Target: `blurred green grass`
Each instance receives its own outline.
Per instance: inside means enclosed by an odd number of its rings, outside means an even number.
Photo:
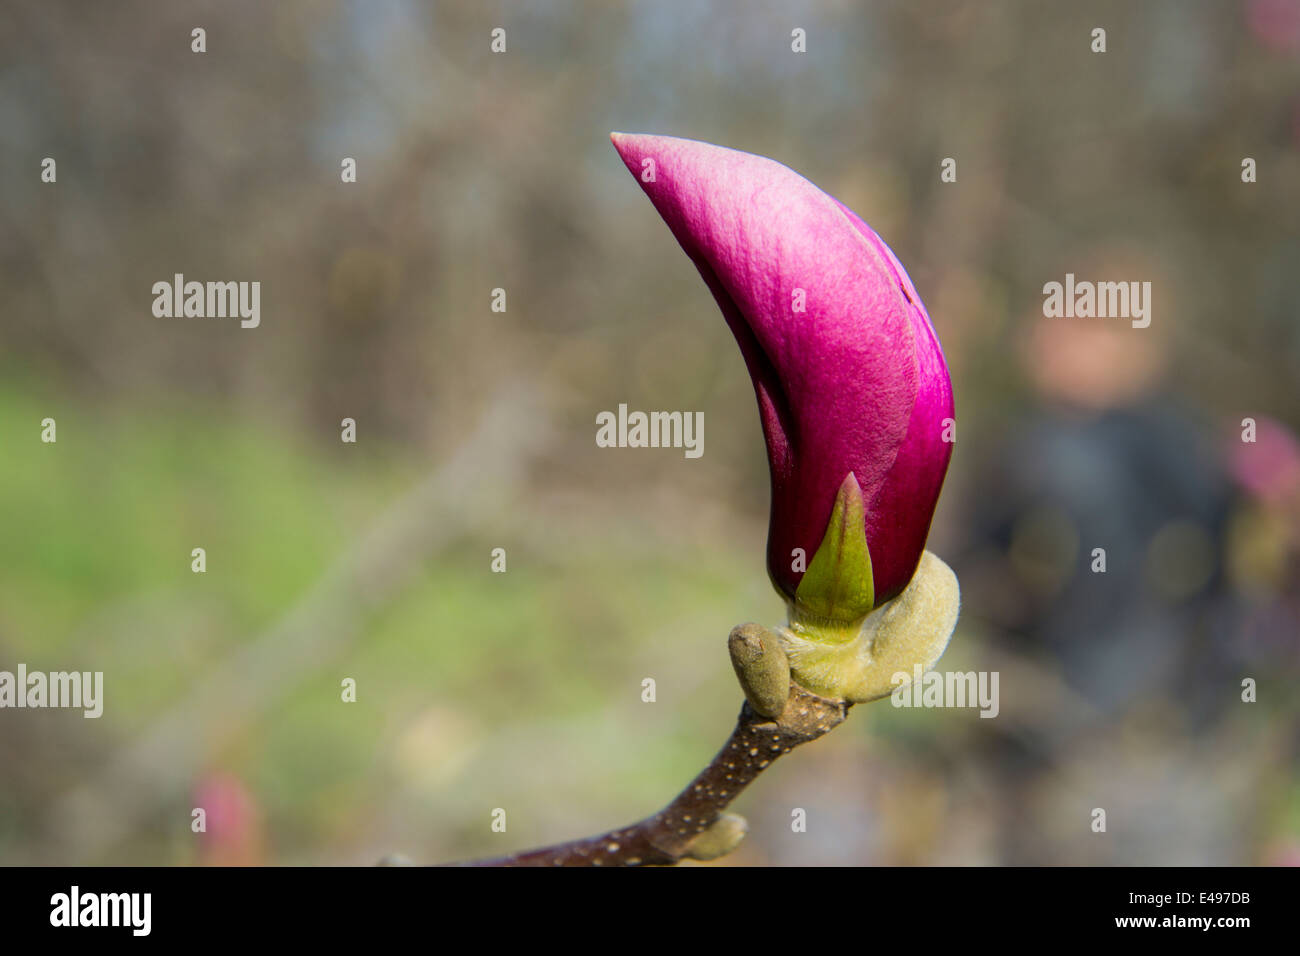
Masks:
[[[292,680],[258,713],[223,710],[206,714],[196,747],[200,765],[239,777],[262,809],[271,858],[365,862],[375,840],[415,855],[494,852],[586,832],[593,811],[613,827],[671,797],[722,741],[739,702],[725,657],[725,635],[756,589],[777,610],[755,561],[737,561],[734,553],[639,539],[644,548],[629,556],[609,555],[602,528],[577,523],[578,535],[558,554],[535,542],[509,547],[506,576],[489,571],[492,542],[464,535],[422,558],[412,580],[362,620],[339,654],[298,662]],[[107,706],[100,731],[122,748],[194,692],[206,676],[279,621],[424,471],[392,448],[315,444],[174,396],[159,396],[127,410],[78,407],[52,412],[30,396],[40,392],[12,376],[0,391],[0,430],[13,446],[30,441],[37,453],[10,454],[0,491],[4,577],[0,584],[4,658],[35,669],[103,669]],[[196,848],[145,815],[145,840],[103,851],[124,862],[191,862]],[[486,815],[496,805],[519,811],[506,836],[489,833]],[[59,421],[56,444],[39,444],[40,420],[50,413]],[[181,825],[188,809],[172,798],[158,811]],[[341,678],[357,679],[358,703],[340,701]],[[192,573],[190,550],[207,549],[207,573]],[[657,680],[656,704],[640,700],[644,677]]]

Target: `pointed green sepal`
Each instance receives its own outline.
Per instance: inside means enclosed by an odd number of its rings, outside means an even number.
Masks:
[[[847,623],[860,620],[874,608],[874,587],[871,561],[865,533],[864,504],[860,487],[854,474],[850,471],[840,487],[822,543],[810,563],[796,591],[795,604],[801,616],[831,623]]]
[[[879,606],[856,627],[827,627],[802,625],[794,622],[778,635],[782,638],[793,680],[801,687],[820,696],[852,702],[863,702],[887,696],[933,668],[947,647],[956,624],[960,607],[960,588],[953,570],[928,550],[922,554],[916,573],[902,593]]]

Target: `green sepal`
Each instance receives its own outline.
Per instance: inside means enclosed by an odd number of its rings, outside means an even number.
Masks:
[[[857,622],[874,608],[874,586],[871,560],[865,533],[863,496],[855,475],[850,471],[840,487],[822,543],[813,557],[796,591],[795,604],[799,617],[814,622],[832,624]]]

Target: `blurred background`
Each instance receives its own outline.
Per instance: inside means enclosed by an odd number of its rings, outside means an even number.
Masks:
[[[860,213],[905,263],[933,318],[954,377],[959,439],[929,544],[961,578],[964,612],[941,669],[999,671],[1001,714],[860,705],[843,728],[775,765],[736,804],[752,832],[726,864],[1274,864],[1300,861],[1300,444],[1300,2],[997,3],[208,2],[83,4],[11,0],[0,28],[0,669],[104,671],[104,717],[63,710],[0,712],[0,864],[368,864],[391,852],[425,863],[491,855],[600,832],[657,810],[701,768],[730,732],[740,700],[724,645],[733,624],[784,619],[763,567],[769,489],[758,417],[740,354],[703,284],[607,141],[612,129],[682,135],[770,156],[792,167]],[[595,414],[618,407],[705,412],[705,454],[595,447]],[[151,284],[172,278],[261,281],[261,322],[153,318]],[[1043,283],[1082,278],[1152,282],[1152,323],[1042,317]],[[191,833],[191,809],[208,809],[207,833]],[[40,443],[43,418],[57,419],[57,444]],[[357,420],[357,444],[340,442],[342,418]],[[357,183],[340,183],[342,158],[357,160]],[[45,156],[57,159],[57,184],[39,181]],[[957,159],[957,183],[939,181],[943,158]],[[489,52],[494,27],[506,28],[507,53]],[[807,810],[807,833],[791,833],[792,808]],[[506,549],[507,573],[491,573],[491,549]],[[1107,573],[1090,572],[1094,547],[1107,549]],[[1107,53],[1091,53],[1093,27],[1107,30]],[[1242,679],[1257,681],[1258,703],[1241,703]],[[192,28],[206,29],[207,53],[191,53]],[[1258,183],[1242,183],[1242,158],[1257,161]],[[1107,834],[1092,833],[1092,809],[1107,810]],[[206,548],[207,572],[190,571],[194,547]],[[807,53],[791,53],[793,28],[806,30]],[[507,312],[491,312],[492,289],[506,289]],[[1244,417],[1257,420],[1257,442],[1241,442]]]

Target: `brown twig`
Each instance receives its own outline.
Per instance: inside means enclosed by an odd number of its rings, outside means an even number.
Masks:
[[[822,736],[844,720],[851,704],[814,695],[791,682],[789,699],[779,719],[759,715],[747,701],[742,707],[734,732],[708,766],[662,811],[635,824],[589,838],[464,864],[470,866],[605,866],[673,865],[686,858],[711,859],[735,849],[747,828],[742,818],[723,812],[760,773],[792,748]]]

